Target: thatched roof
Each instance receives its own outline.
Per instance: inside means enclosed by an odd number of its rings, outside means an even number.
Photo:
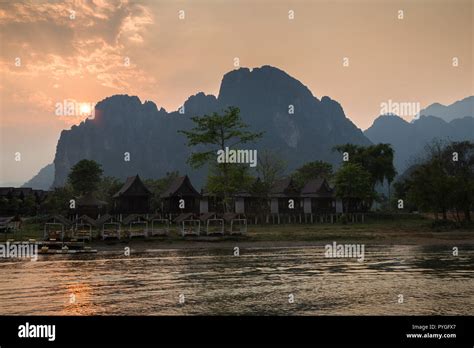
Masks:
[[[125,183],[122,187],[113,197],[116,198],[124,196],[149,196],[152,194],[142,181],[138,175],[136,175],[127,178]]]
[[[183,197],[195,197],[197,198],[201,196],[197,190],[193,186],[190,181],[189,177],[186,174],[185,176],[177,177],[161,195],[161,198],[169,198],[174,196]]]
[[[21,219],[17,214],[16,216],[0,217],[0,225],[5,225],[11,222],[20,221],[21,221]]]
[[[93,226],[97,226],[97,220],[95,220],[92,218],[86,215],[82,215],[73,221],[73,224],[82,223],[84,223],[89,224]]]
[[[313,179],[307,182],[303,188],[301,192],[301,196],[304,197],[320,198],[331,197],[333,196],[333,190],[325,178],[319,177],[320,178]]]
[[[144,215],[138,214],[130,214],[130,215],[123,219],[122,224],[127,225],[131,223],[132,222],[140,220],[141,221],[148,221]]]
[[[47,220],[47,222],[54,223],[60,223],[65,225],[68,226],[72,224],[72,222],[66,218],[61,215],[56,215],[49,217]]]
[[[179,224],[185,220],[191,220],[193,218],[194,214],[192,213],[185,213],[181,214],[174,219],[174,222]]]
[[[203,222],[208,221],[206,220],[212,219],[216,217],[216,213],[210,212],[206,213],[200,214],[199,219]]]
[[[289,177],[276,181],[270,192],[269,196],[277,198],[282,197],[296,196],[300,193],[297,190],[296,185],[291,177]]]
[[[115,219],[109,214],[105,214],[96,220],[96,225],[99,226],[103,225],[104,223],[109,222],[109,221]]]
[[[90,192],[81,197],[77,200],[77,205],[80,206],[90,206],[99,207],[107,205],[108,203],[104,201],[97,199],[92,192]]]

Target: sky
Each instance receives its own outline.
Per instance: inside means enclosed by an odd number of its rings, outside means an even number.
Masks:
[[[55,150],[61,131],[81,122],[87,116],[92,105],[108,96],[119,94],[137,95],[142,101],[150,100],[169,111],[176,110],[190,96],[200,92],[217,95],[223,75],[233,69],[237,58],[241,67],[276,66],[302,82],[319,99],[327,95],[341,104],[347,117],[364,131],[381,112],[383,103],[411,103],[422,108],[436,102],[447,105],[473,94],[473,56],[474,0],[329,0],[299,1],[259,0],[228,1],[224,0],[162,1],[6,1],[0,1],[0,187],[21,185],[54,159]],[[74,106],[74,112],[65,113],[65,106]],[[414,115],[408,114],[401,117],[411,121]]]

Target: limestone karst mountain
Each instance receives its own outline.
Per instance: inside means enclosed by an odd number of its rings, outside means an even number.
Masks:
[[[243,120],[253,129],[266,132],[256,144],[248,144],[248,148],[273,150],[287,161],[289,171],[306,162],[319,159],[335,163],[339,162],[339,155],[332,151],[333,146],[341,143],[370,144],[370,142],[356,126],[346,117],[340,104],[328,97],[316,98],[307,87],[280,69],[268,66],[252,69],[243,68],[229,72],[223,78],[218,97],[201,93],[191,96],[184,104],[184,114],[178,111],[168,112],[149,101],[143,103],[135,96],[117,95],[104,99],[96,105],[95,119],[88,120],[61,133],[54,162],[56,168],[54,186],[64,185],[70,167],[83,158],[96,160],[103,165],[105,174],[123,178],[138,173],[145,178],[158,178],[173,170],[188,173],[198,187],[204,184],[207,169],[193,170],[185,163],[191,149],[186,146],[186,139],[176,131],[191,128],[193,124],[190,118],[221,110],[228,106],[240,107]],[[130,161],[124,161],[125,153],[130,153]]]

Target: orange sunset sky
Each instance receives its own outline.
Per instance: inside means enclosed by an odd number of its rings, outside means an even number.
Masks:
[[[223,74],[234,68],[234,58],[238,57],[243,67],[276,66],[304,83],[317,98],[327,95],[341,103],[347,116],[364,131],[380,113],[380,104],[389,100],[400,102],[419,102],[422,108],[435,102],[449,104],[473,94],[473,0],[426,0],[388,1],[376,0],[288,1],[270,0],[227,1],[223,0],[163,1],[92,1],[0,1],[0,186],[20,185],[38,172],[40,168],[53,161],[57,141],[62,130],[80,122],[82,117],[56,116],[55,103],[71,100],[83,103],[95,103],[110,95],[126,93],[139,96],[142,101],[150,100],[169,111],[176,110],[189,96],[201,91],[217,95]],[[349,57],[349,66],[343,67],[343,57]],[[453,57],[458,58],[459,66],[453,67]],[[21,153],[21,161],[15,161],[16,152]],[[289,11],[294,11],[294,19],[289,19]],[[399,10],[403,10],[403,19],[399,19]]]

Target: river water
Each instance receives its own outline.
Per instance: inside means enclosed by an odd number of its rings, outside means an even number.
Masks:
[[[255,315],[438,315],[474,314],[474,246],[459,246],[459,256],[452,256],[452,246],[387,246],[365,245],[365,261],[343,258],[325,258],[323,247],[265,248],[241,248],[239,256],[233,256],[233,249],[152,250],[129,257],[101,253],[93,255],[58,255],[40,256],[37,262],[0,260],[0,315]]]

